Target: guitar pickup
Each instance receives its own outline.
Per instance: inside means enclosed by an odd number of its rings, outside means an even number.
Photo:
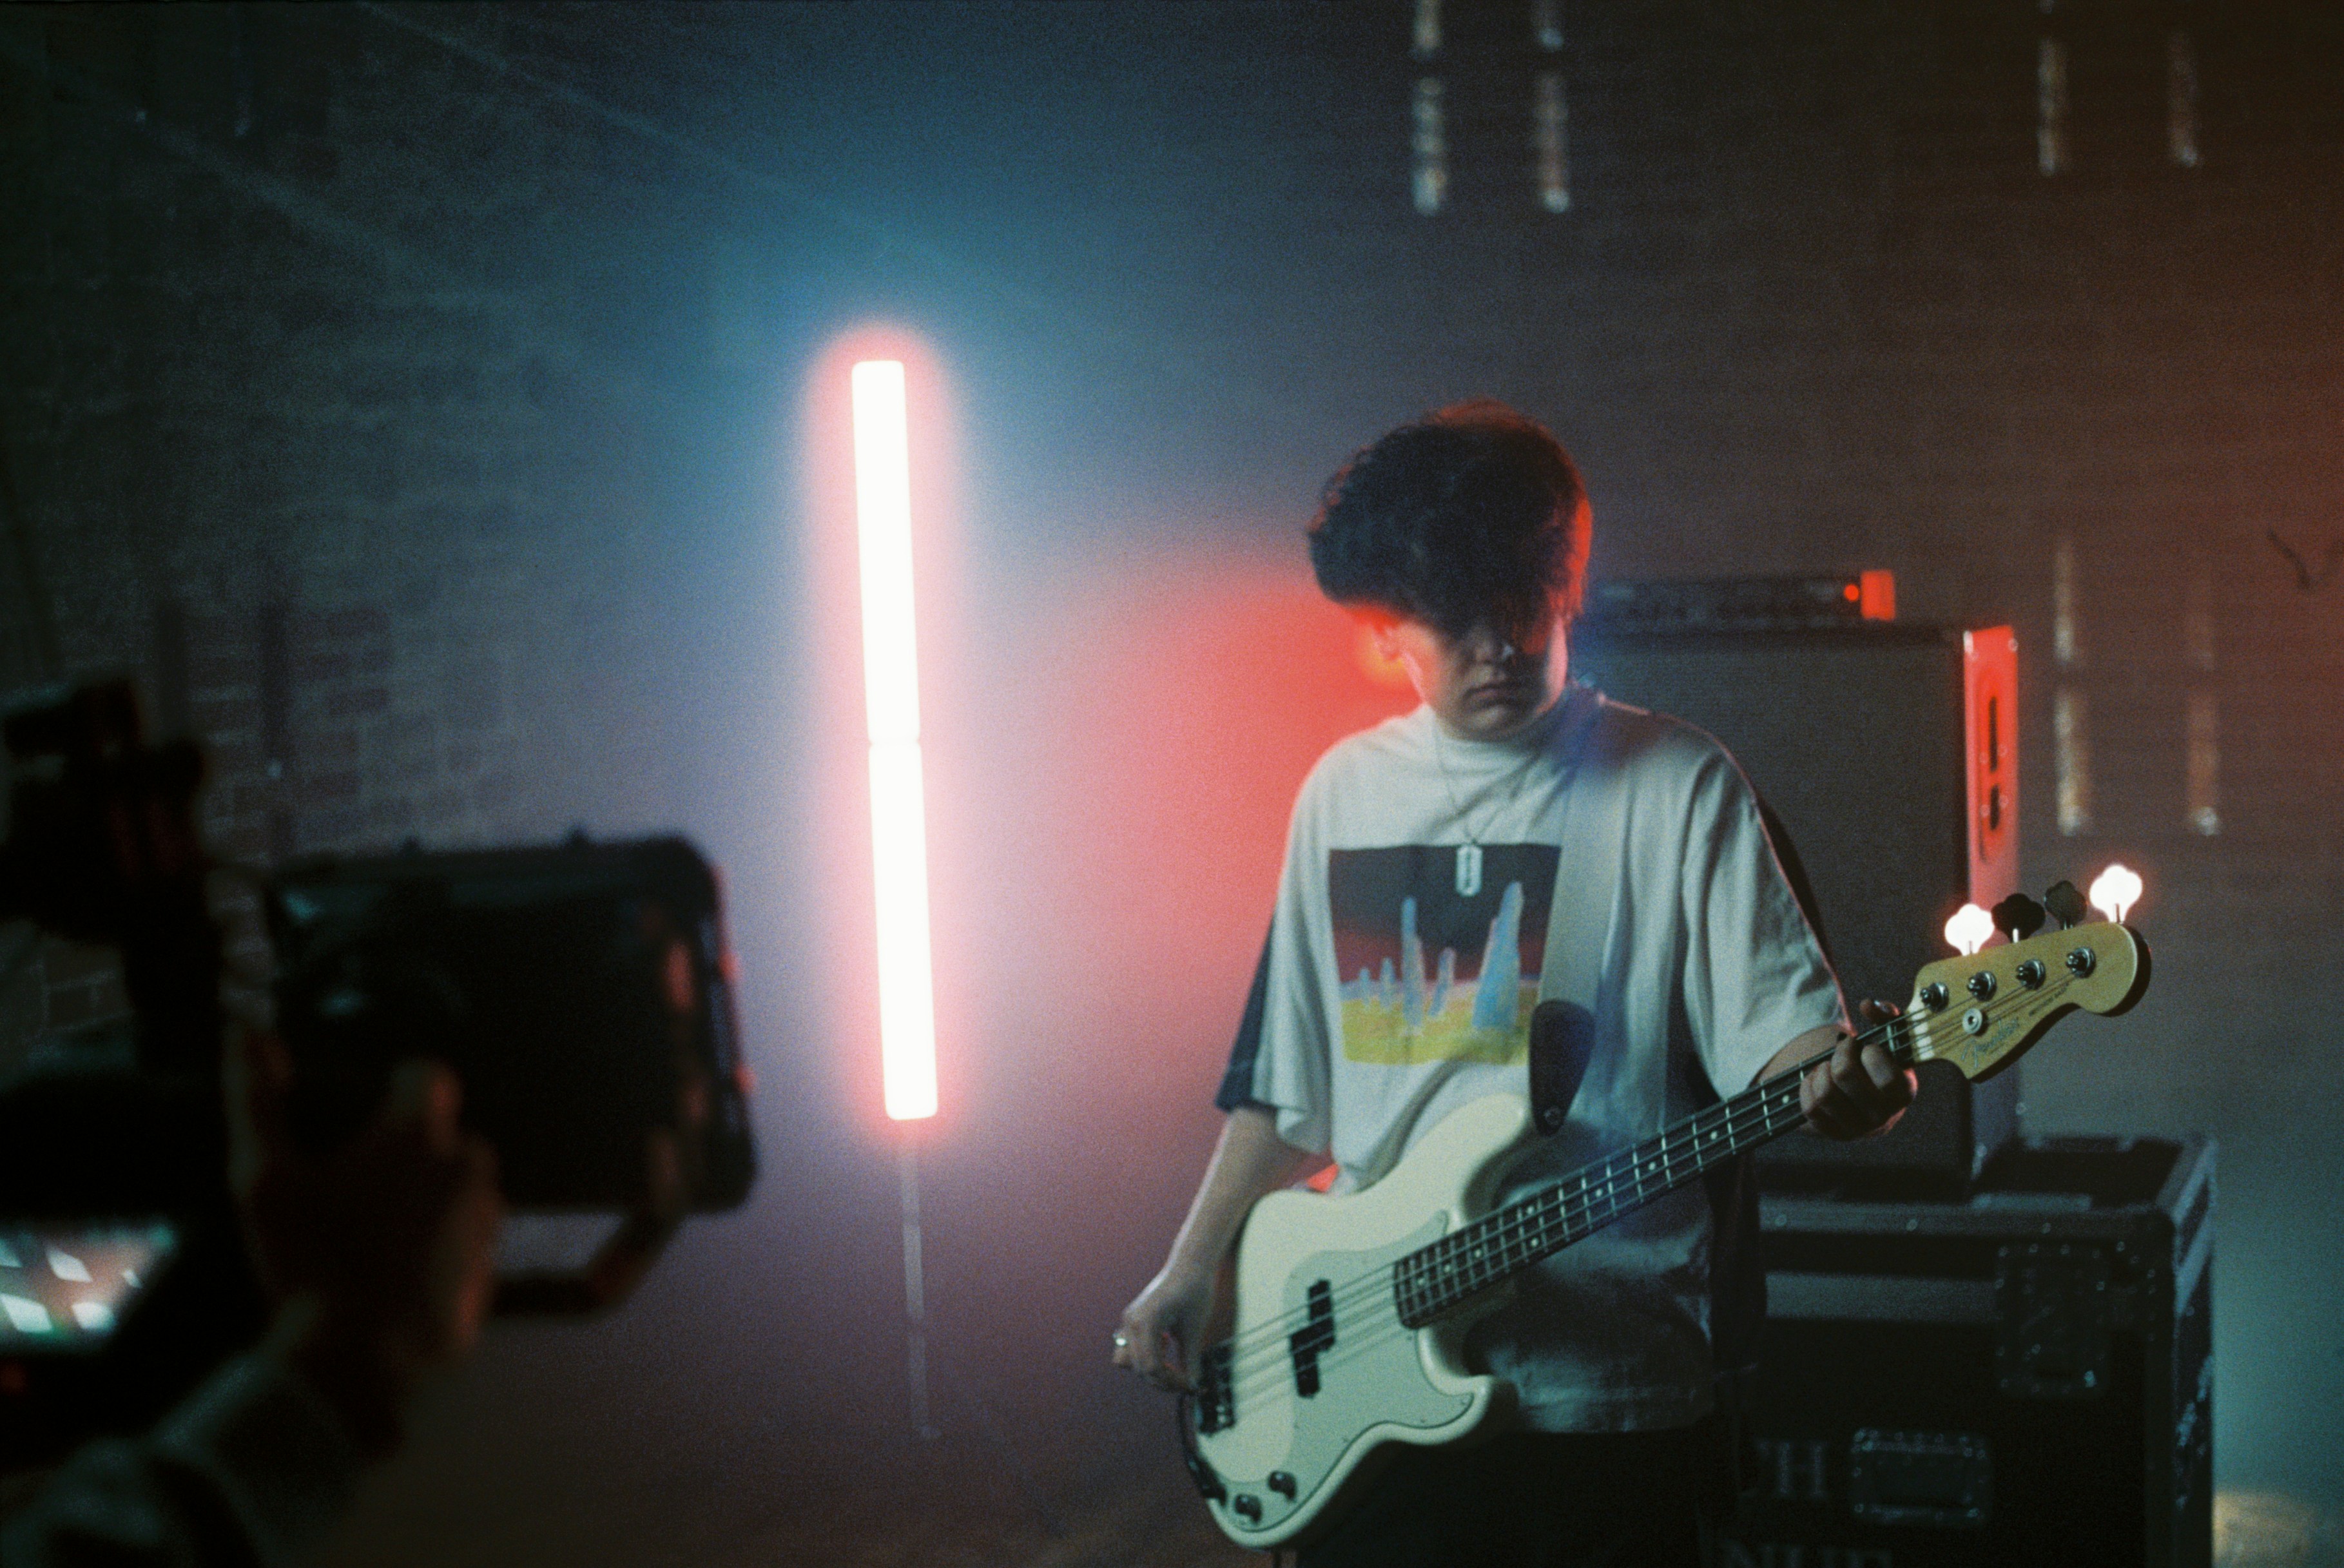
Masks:
[[[1298,1397],[1313,1398],[1320,1390],[1319,1355],[1336,1342],[1329,1281],[1321,1279],[1309,1287],[1307,1298],[1307,1322],[1288,1337]]]

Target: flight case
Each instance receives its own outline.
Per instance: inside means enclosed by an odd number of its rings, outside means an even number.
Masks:
[[[1754,1462],[1721,1561],[1731,1568],[2206,1568],[2211,1559],[2211,1273],[2215,1163],[2209,1140],[2065,1138],[2007,1145],[1965,1201],[1930,1203],[1767,1194],[1761,1208],[1769,1301],[1757,1369],[1743,1381],[1742,1403]]]

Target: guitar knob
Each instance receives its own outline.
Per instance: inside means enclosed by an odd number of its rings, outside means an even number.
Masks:
[[[1262,1516],[1262,1504],[1257,1497],[1248,1493],[1239,1493],[1232,1500],[1232,1510],[1251,1523],[1258,1523]]]
[[[1291,1473],[1281,1471],[1272,1471],[1266,1479],[1269,1489],[1290,1501],[1296,1498],[1298,1492],[1297,1481]]]
[[[2066,956],[2066,966],[2071,974],[2078,978],[2087,977],[2092,974],[2096,966],[2096,956],[2093,951],[2087,947],[2080,947],[2072,951]]]
[[[1970,976],[1966,987],[1970,994],[1980,1002],[1991,999],[1995,990],[1995,978],[1990,971],[1982,970]]]
[[[1949,1004],[1949,995],[1946,986],[1938,982],[1933,982],[1921,988],[1920,1000],[1932,1011],[1941,1011]]]

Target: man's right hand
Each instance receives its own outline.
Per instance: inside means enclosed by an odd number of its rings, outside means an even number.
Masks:
[[[1275,1114],[1267,1107],[1248,1104],[1230,1112],[1188,1213],[1159,1272],[1126,1309],[1113,1335],[1115,1364],[1129,1368],[1164,1390],[1193,1389],[1195,1352],[1212,1328],[1224,1270],[1245,1218],[1257,1198],[1287,1183],[1316,1162],[1314,1157],[1279,1140]]]
[[[379,1454],[396,1444],[406,1403],[425,1376],[462,1358],[477,1338],[494,1292],[497,1236],[502,1209],[493,1148],[460,1123],[460,1085],[446,1066],[419,1057],[398,1065],[387,1102],[372,1124],[328,1155],[310,1155],[296,1148],[286,1125],[292,1067],[281,1044],[266,1036],[239,1030],[228,1054],[226,1081],[231,1143],[230,1176],[258,1272],[278,1308],[268,1343],[345,1415],[362,1448]]]
[[[1114,1363],[1130,1369],[1164,1390],[1192,1389],[1191,1351],[1204,1338],[1215,1304],[1215,1275],[1167,1265],[1125,1310],[1114,1335]]]

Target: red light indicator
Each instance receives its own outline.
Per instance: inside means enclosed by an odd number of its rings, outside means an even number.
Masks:
[[[1850,591],[1849,597],[1859,602],[1862,619],[1869,621],[1893,622],[1895,618],[1895,584],[1893,572],[1885,570],[1867,570],[1860,572],[1858,587]]]

